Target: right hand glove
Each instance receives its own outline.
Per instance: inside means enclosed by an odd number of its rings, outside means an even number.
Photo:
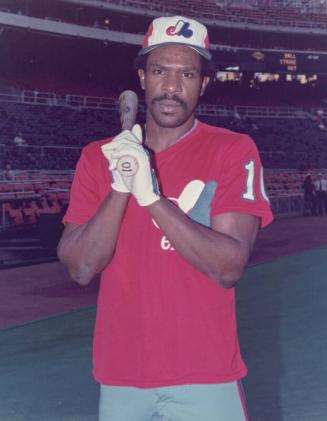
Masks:
[[[134,133],[133,131],[125,130],[113,138],[112,141],[105,144],[101,146],[102,152],[109,162],[109,170],[111,171],[112,179],[112,183],[111,185],[114,190],[125,193],[130,193],[124,182],[123,177],[116,169],[117,165],[118,159],[113,158],[113,154],[116,148],[126,144],[130,144],[130,142],[134,144],[139,144],[140,142],[139,138],[142,138],[142,131],[140,125],[136,125],[133,127]],[[134,127],[137,126],[137,128]]]
[[[116,166],[119,159],[125,156],[129,156],[135,159],[138,165],[137,171],[134,175],[126,176],[121,176],[123,182],[128,190],[136,199],[140,206],[147,206],[160,199],[160,195],[155,174],[151,166],[148,151],[142,147],[142,132],[139,125],[135,125],[130,133],[133,135],[132,138],[126,139],[119,139],[121,140],[110,156],[110,161],[112,164],[110,167],[111,171],[116,170]]]

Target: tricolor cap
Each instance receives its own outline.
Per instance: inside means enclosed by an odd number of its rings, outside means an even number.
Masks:
[[[167,17],[162,17],[154,19],[150,25],[144,39],[143,46],[138,54],[141,55],[145,54],[154,49],[161,46],[170,44],[175,45],[185,45],[195,50],[204,57],[209,60],[211,59],[211,54],[209,51],[209,40],[207,28],[198,21],[181,16],[171,16]]]

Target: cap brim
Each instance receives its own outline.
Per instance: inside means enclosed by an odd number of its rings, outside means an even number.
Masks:
[[[166,45],[180,45],[188,47],[196,51],[207,60],[211,60],[212,56],[210,52],[207,50],[203,48],[184,43],[168,42],[164,43],[162,43],[143,48],[138,52],[138,55],[142,55],[146,54],[156,48]]]

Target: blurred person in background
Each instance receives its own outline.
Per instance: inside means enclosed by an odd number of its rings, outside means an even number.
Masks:
[[[15,172],[12,168],[11,163],[7,162],[5,165],[4,172],[3,170],[4,178],[4,179],[10,181],[15,179]]]
[[[20,132],[15,136],[14,140],[14,144],[17,146],[23,146],[27,145],[27,143],[25,139],[23,137],[22,132]]]
[[[304,193],[304,213],[305,215],[308,209],[310,213],[312,215],[317,215],[316,197],[315,186],[312,180],[312,177],[309,173],[305,178],[304,182],[303,182],[302,186]]]
[[[315,187],[316,195],[317,207],[317,211],[319,215],[323,215],[325,213],[327,216],[327,181],[324,177],[322,173],[317,174],[317,178],[314,183]]]

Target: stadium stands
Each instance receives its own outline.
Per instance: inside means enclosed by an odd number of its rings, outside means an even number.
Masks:
[[[72,171],[63,171],[55,173],[48,171],[37,172],[35,171],[19,171],[17,177],[25,181],[1,182],[0,201],[2,208],[2,213],[0,221],[0,229],[10,226],[35,225],[39,222],[42,215],[58,215],[63,213],[67,206],[69,198],[69,191],[73,175]],[[266,169],[265,176],[266,191],[276,215],[304,213],[303,202],[303,192],[302,185],[305,177],[308,172],[300,170],[282,170]],[[309,171],[314,177],[317,171]],[[323,170],[325,177],[327,177],[327,171]]]
[[[95,0],[93,5],[90,10],[97,6],[111,10],[117,10],[117,7],[126,12],[133,10],[140,12],[144,11],[159,14],[177,14],[190,16],[194,16],[214,21],[225,21],[248,24],[259,25],[270,25],[280,27],[313,28],[327,29],[327,20],[322,16],[327,14],[327,5],[320,2],[310,5],[304,1],[296,2],[298,1],[288,2],[275,0],[267,1],[225,1],[221,2],[210,0],[204,2],[200,0],[182,0],[177,2],[173,0],[167,0],[161,1],[155,0]],[[19,9],[19,14],[41,18],[56,22],[69,23],[107,29],[108,27],[100,24],[95,18],[96,14],[94,12],[81,16],[79,14],[67,13],[67,9],[62,9],[62,13],[57,9],[51,8],[52,15],[42,15],[39,8],[32,6],[25,10],[24,8]],[[13,13],[18,13],[18,9],[8,3],[1,11]],[[77,23],[76,20],[77,14],[79,18]],[[94,16],[93,20],[90,16]]]
[[[303,14],[304,3],[299,3],[297,7],[291,7],[285,3],[275,1],[259,2],[224,2],[220,3],[215,1],[187,0],[176,2],[172,0],[167,0],[160,2],[154,2],[151,0],[120,0],[119,3],[122,7],[127,6],[137,8],[155,10],[159,12],[171,14],[178,14],[201,17],[213,20],[220,20],[250,24],[261,25],[268,25],[305,28],[327,28],[327,22],[320,18],[322,12],[327,12],[323,7],[309,14]],[[104,0],[108,3],[115,3],[110,0]]]
[[[60,214],[67,204],[72,175],[82,146],[93,140],[107,137],[119,131],[116,100],[110,99],[106,102],[99,97],[92,105],[82,98],[78,107],[70,105],[70,97],[64,105],[49,105],[41,94],[41,103],[38,102],[39,93],[35,96],[19,96],[20,103],[1,101],[0,106],[0,123],[1,127],[0,160],[2,169],[7,162],[11,163],[14,173],[14,179],[0,181],[0,201],[2,205],[2,226],[36,224],[42,214]],[[302,200],[302,184],[305,174],[304,167],[310,162],[313,174],[327,167],[327,152],[326,131],[319,128],[313,114],[301,109],[282,107],[228,106],[209,104],[200,104],[198,111],[200,118],[208,123],[249,134],[258,145],[266,172],[265,177],[268,195],[271,199],[276,212],[283,213],[301,212]],[[20,130],[28,143],[25,147],[13,145],[13,138]],[[140,120],[144,110],[141,106]],[[23,101],[33,99],[32,103]]]
[[[219,59],[220,48],[226,53],[226,46],[235,46],[248,53],[227,57],[229,61],[245,60],[246,66],[241,81],[214,83],[198,108],[198,117],[211,124],[250,134],[258,146],[265,167],[268,194],[274,201],[274,209],[279,212],[295,208],[299,211],[298,197],[302,197],[302,182],[305,172],[298,170],[310,164],[314,173],[327,167],[326,117],[326,90],[322,88],[324,79],[317,85],[314,73],[309,74],[304,86],[295,80],[291,83],[287,82],[286,74],[281,71],[277,82],[260,83],[251,62],[252,47],[274,49],[293,46],[303,51],[297,60],[300,65],[307,50],[320,51],[320,30],[327,29],[327,9],[314,1],[252,0],[209,0],[205,2],[198,0],[95,0],[78,8],[74,2],[61,1],[61,8],[53,7],[52,2],[46,0],[42,9],[30,1],[29,7],[16,8],[18,3],[4,0],[4,10],[0,12],[31,17],[68,26],[77,25],[95,29],[141,34],[152,17],[163,14],[184,14],[201,19],[211,27],[212,41],[219,49],[214,51]],[[0,170],[9,162],[15,175],[14,180],[0,180],[0,193],[3,224],[37,224],[41,214],[61,213],[67,203],[72,174],[82,147],[91,141],[112,136],[120,130],[116,99],[127,83],[129,88],[136,89],[131,74],[132,66],[124,71],[125,63],[119,67],[120,50],[126,50],[129,63],[135,55],[136,45],[109,43],[90,38],[82,44],[81,40],[46,35],[47,43],[40,34],[33,31],[6,30],[2,42],[4,50],[12,38],[16,47],[23,46],[13,57],[12,66],[1,63],[0,100]],[[27,142],[26,146],[15,146],[13,140],[20,131]],[[216,62],[216,70],[227,71],[229,63]],[[140,123],[144,118],[144,107],[141,102],[139,117]],[[313,55],[309,65],[323,57]],[[101,61],[96,57],[108,56],[110,61]],[[309,29],[318,30],[318,36],[309,33]],[[26,43],[22,43],[22,34],[26,34]],[[115,65],[111,69],[112,57],[115,57]],[[53,52],[58,50],[58,54],[52,59]],[[268,67],[270,56],[264,63]]]
[[[112,126],[116,130],[117,123],[113,123],[114,116],[106,110],[92,110],[91,97],[87,100],[91,103],[83,107],[83,103],[79,104],[79,97],[70,96],[69,101],[70,106],[54,106],[43,104],[38,100],[38,105],[33,105],[9,103],[0,103],[0,113],[1,135],[0,143],[12,146],[14,138],[18,132],[22,132],[29,146],[35,145],[52,146],[60,145],[71,146],[82,145],[107,133],[113,133]],[[116,104],[116,101],[108,101],[109,104]],[[33,152],[33,149],[27,149],[26,153]]]
[[[119,120],[116,101],[112,99],[98,98],[92,103],[82,96],[69,98],[68,103],[61,105],[51,105],[39,100],[40,92],[31,104],[24,102],[0,102],[0,156],[2,167],[8,162],[16,169],[45,169],[60,170],[73,169],[80,152],[80,147],[94,140],[110,137],[119,131]],[[303,160],[308,160],[317,168],[327,167],[326,156],[327,148],[325,127],[317,124],[316,108],[274,107],[201,104],[198,109],[198,116],[212,124],[251,134],[262,154],[265,166],[269,168],[297,168]],[[20,131],[27,142],[27,146],[16,146],[12,141]],[[327,109],[322,107],[322,122],[327,116]],[[142,122],[144,108],[140,107],[139,118]],[[78,106],[71,106],[71,100],[77,100]],[[27,97],[23,96],[18,99],[25,101]],[[58,99],[55,95],[51,99]]]
[[[2,207],[2,212],[0,226],[13,225],[21,225],[36,224],[42,214],[58,214],[62,212],[68,204],[69,196],[69,191],[73,175],[73,171],[39,171],[33,170],[29,171],[23,170],[17,170],[15,176],[15,180],[11,181],[2,180],[0,183],[0,203]]]

